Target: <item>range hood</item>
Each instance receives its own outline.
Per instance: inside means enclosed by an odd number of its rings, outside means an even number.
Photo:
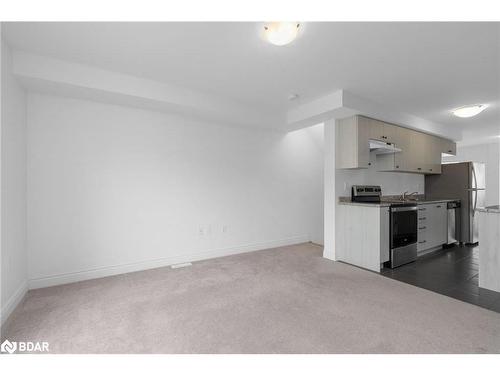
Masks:
[[[394,144],[376,140],[371,139],[370,138],[369,143],[370,152],[376,154],[376,155],[383,154],[388,154],[395,153],[403,151],[395,146]]]

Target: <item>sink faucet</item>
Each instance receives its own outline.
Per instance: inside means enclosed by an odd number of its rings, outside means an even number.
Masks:
[[[408,198],[413,196],[419,193],[417,191],[410,193],[407,191],[405,191],[401,196],[401,198],[403,201],[408,199],[409,200],[412,198]],[[416,200],[416,198],[412,199],[415,200]]]

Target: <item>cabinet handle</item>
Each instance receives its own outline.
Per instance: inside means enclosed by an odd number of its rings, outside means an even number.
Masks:
[[[441,205],[437,205],[436,208],[441,208],[442,206]]]
[[[420,208],[417,210],[421,211],[425,211],[427,209],[425,208]]]
[[[448,150],[448,153],[452,153],[452,150]]]
[[[420,170],[423,169],[419,167],[416,169]]]
[[[431,171],[432,171],[432,167],[431,169],[428,170]]]
[[[423,218],[419,218],[417,219],[421,221],[426,219],[426,217],[421,217]]]
[[[426,229],[426,226],[424,226],[422,227],[417,228],[420,230]]]
[[[426,240],[424,240],[422,241],[417,242],[420,244],[426,243]]]
[[[396,168],[399,168],[399,165],[396,165]]]
[[[371,162],[370,163],[369,161],[368,166],[371,166]]]

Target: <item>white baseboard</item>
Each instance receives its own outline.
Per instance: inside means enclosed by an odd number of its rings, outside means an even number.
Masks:
[[[62,274],[39,278],[34,278],[29,280],[29,289],[35,289],[104,277],[120,274],[139,271],[168,266],[175,264],[191,262],[208,259],[254,251],[283,246],[302,243],[309,241],[309,235],[299,236],[253,244],[242,245],[234,247],[224,248],[195,253],[132,263],[109,266],[69,273]]]
[[[11,314],[23,299],[28,291],[28,284],[25,280],[7,301],[5,305],[1,308],[0,315],[0,324],[2,327]]]

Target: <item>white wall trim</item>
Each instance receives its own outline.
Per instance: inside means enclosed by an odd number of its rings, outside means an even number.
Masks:
[[[2,308],[0,313],[1,317],[1,325],[3,326],[8,319],[12,313],[24,298],[28,290],[28,284],[25,280],[8,300]]]
[[[310,241],[310,235],[304,235],[257,243],[217,249],[189,254],[149,260],[131,263],[115,265],[80,271],[39,278],[34,278],[29,280],[29,289],[35,289],[58,285],[110,276],[120,274],[158,268],[180,263],[191,262],[220,257],[284,246],[302,243]]]

